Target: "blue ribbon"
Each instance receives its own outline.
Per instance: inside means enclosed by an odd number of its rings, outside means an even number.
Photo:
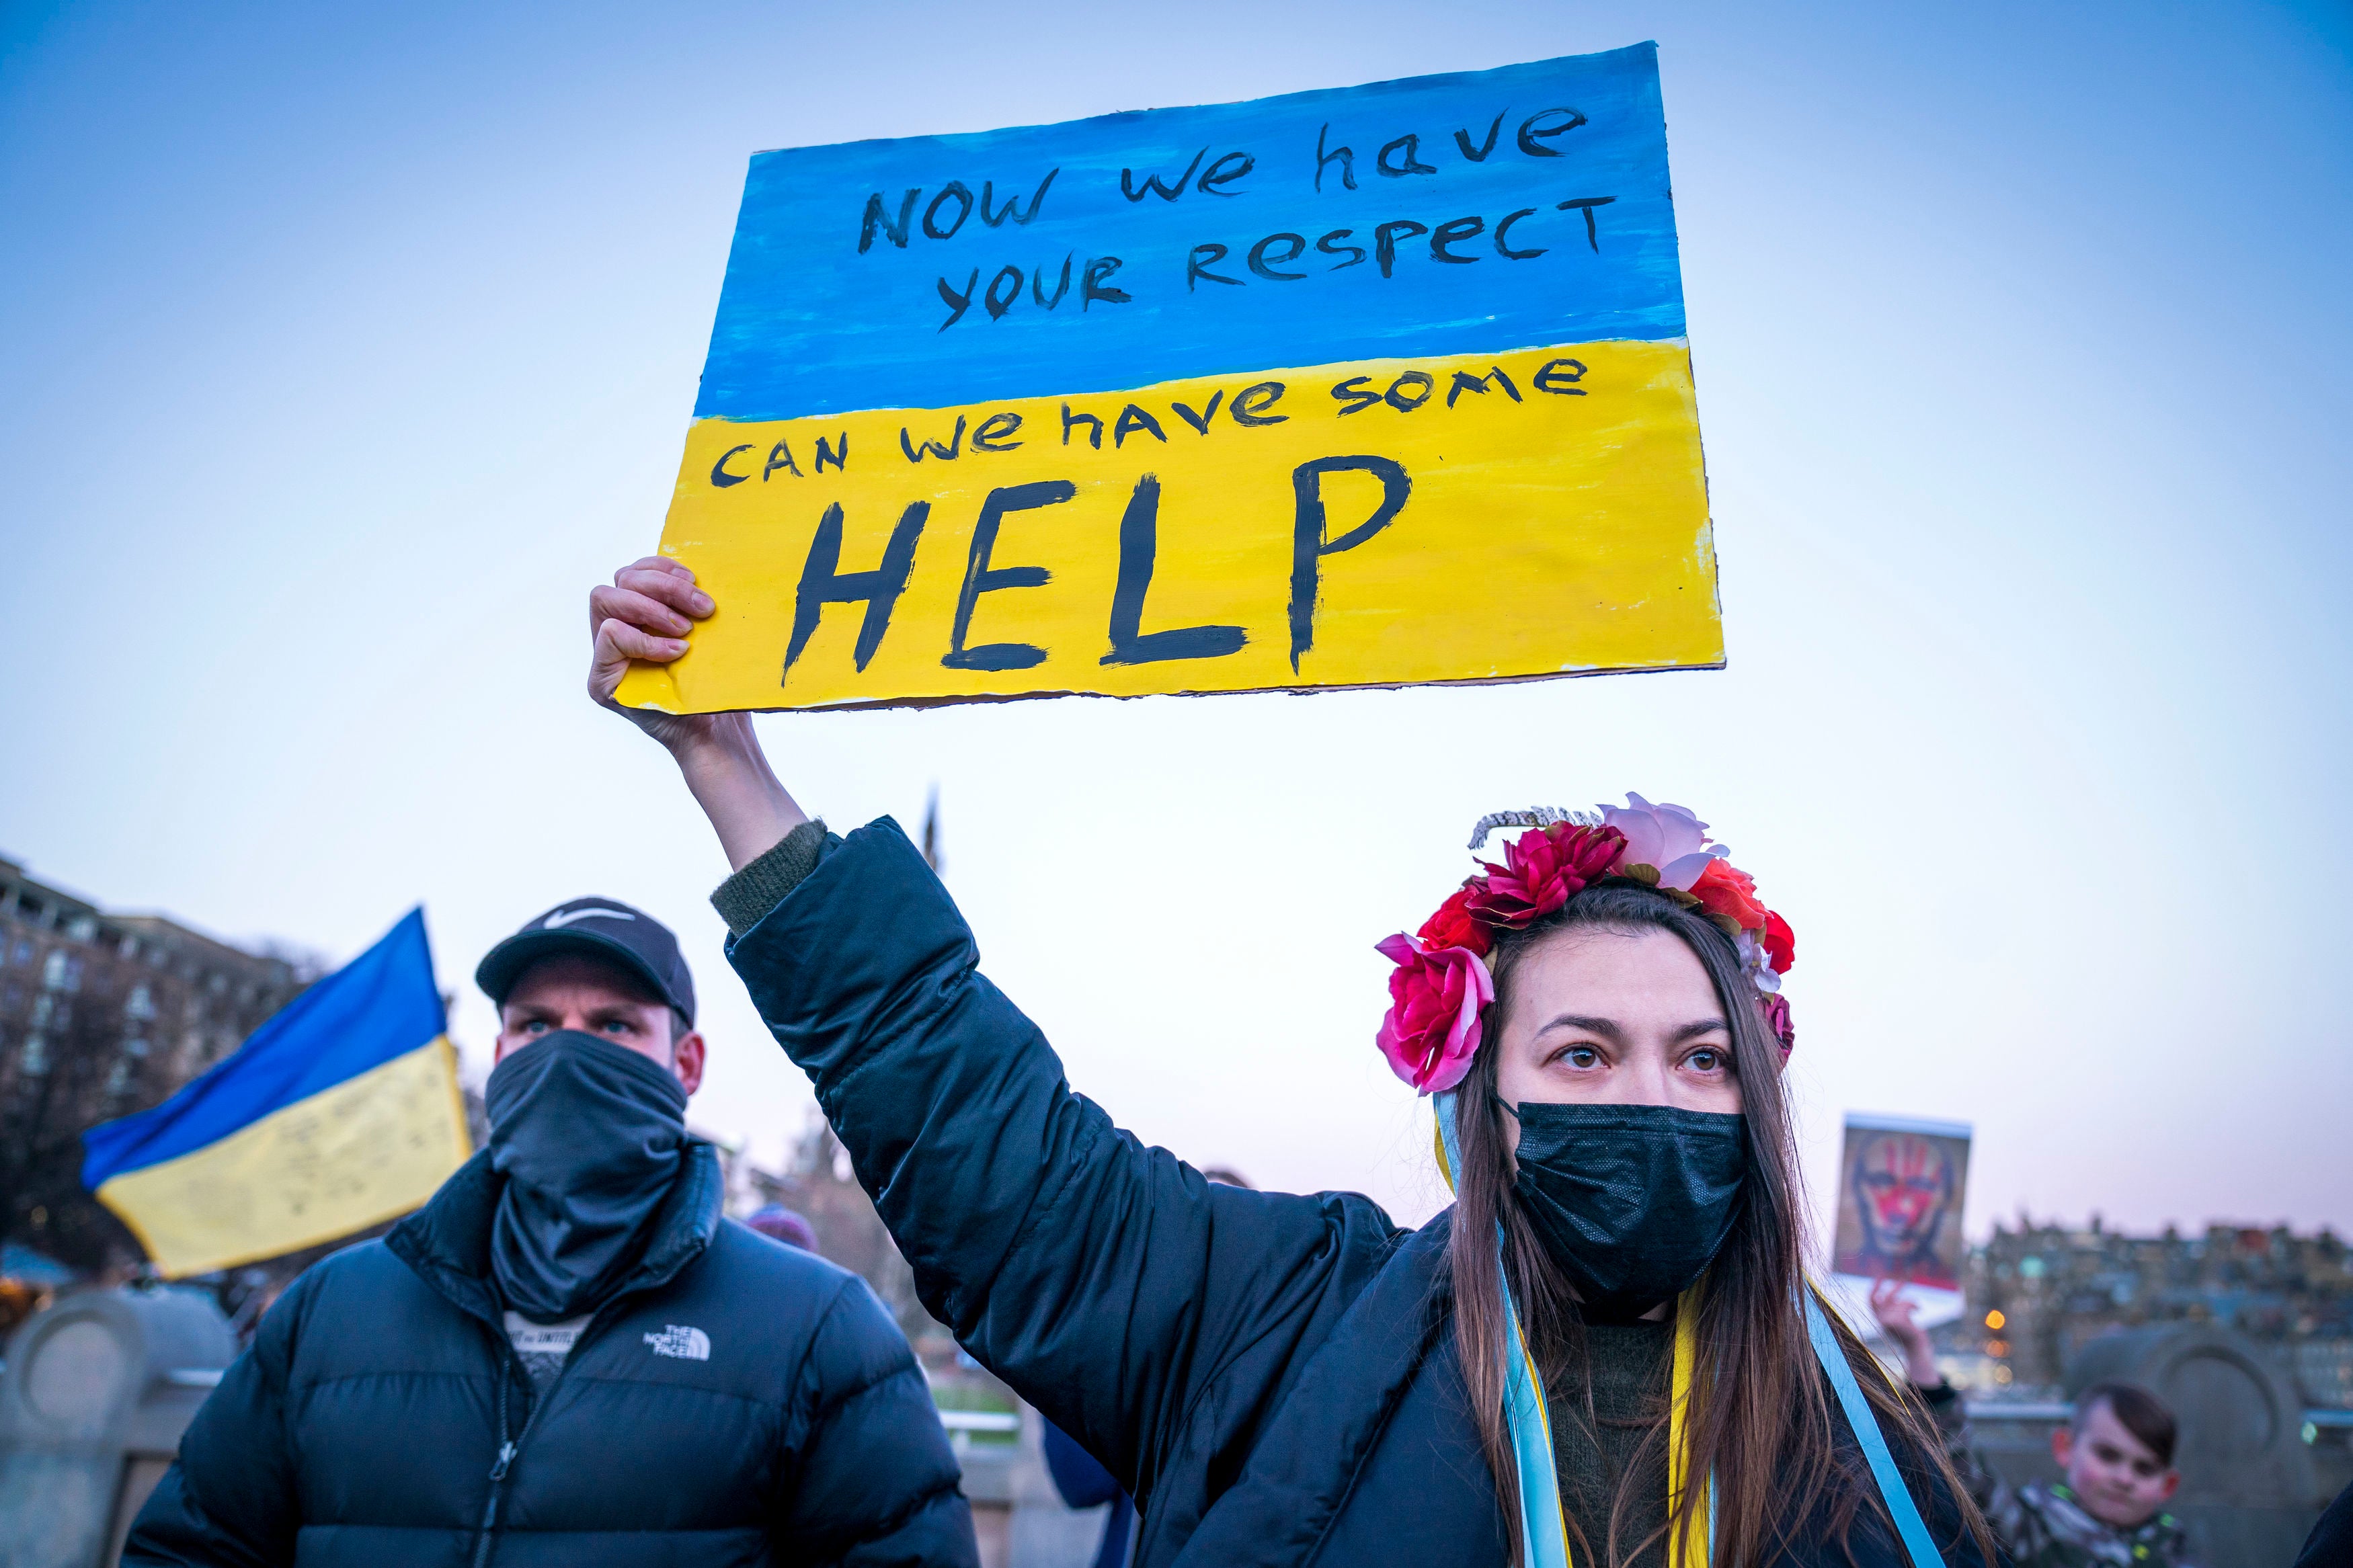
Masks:
[[[1832,1385],[1915,1568],[1942,1568],[1942,1560],[1916,1506],[1897,1468],[1884,1436],[1811,1288],[1800,1287],[1810,1344]]]

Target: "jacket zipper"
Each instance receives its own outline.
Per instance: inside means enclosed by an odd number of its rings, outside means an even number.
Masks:
[[[503,1359],[500,1364],[500,1385],[498,1402],[498,1433],[500,1447],[489,1475],[490,1485],[471,1568],[487,1568],[503,1482],[519,1444],[509,1437],[509,1398],[512,1381],[512,1368]],[[512,1356],[512,1346],[506,1346],[509,1356]]]
[[[501,1445],[488,1477],[490,1485],[471,1568],[488,1568],[495,1538],[496,1523],[506,1479],[520,1450],[541,1415],[549,1405],[581,1349],[631,1292],[613,1298],[586,1323],[544,1392],[534,1389],[533,1405],[520,1432],[509,1438],[509,1397],[514,1373],[520,1370],[527,1380],[528,1373],[501,1325],[495,1338],[507,1357],[501,1364],[498,1412],[498,1434]]]

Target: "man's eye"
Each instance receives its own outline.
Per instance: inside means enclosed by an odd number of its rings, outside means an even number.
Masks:
[[[616,1034],[625,1034],[630,1031],[631,1026],[627,1020],[609,1020],[603,1026],[607,1032]]]
[[[527,1034],[544,1033],[548,1026],[544,1020],[534,1019],[528,1022],[523,1026],[523,1032]]]

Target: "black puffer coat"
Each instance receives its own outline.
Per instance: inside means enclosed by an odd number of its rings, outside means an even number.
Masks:
[[[130,1537],[125,1563],[345,1568],[586,1568],[663,1564],[974,1564],[977,1552],[957,1466],[908,1343],[860,1279],[720,1217],[720,1170],[709,1147],[697,1145],[636,1272],[586,1328],[541,1406],[506,1338],[487,1258],[499,1180],[480,1154],[390,1237],[336,1254],[304,1274],[266,1316],[256,1342],[205,1404]],[[510,1462],[500,1463],[503,1434],[516,1444]]]
[[[974,1354],[1101,1459],[1143,1510],[1137,1563],[1145,1568],[1408,1564],[1414,1568],[1502,1568],[1506,1542],[1495,1489],[1470,1416],[1444,1300],[1446,1218],[1408,1232],[1361,1194],[1289,1195],[1213,1185],[1165,1151],[1145,1148],[1066,1085],[1060,1064],[1035,1026],[979,973],[970,931],[898,826],[886,819],[828,844],[812,873],[790,885],[811,845],[787,843],[733,879],[717,900],[736,930],[729,955],[779,1042],[814,1079],[818,1098],[914,1272],[924,1303]],[[1852,1537],[1861,1568],[1895,1568],[1907,1559],[1884,1531],[1864,1522]],[[1915,1462],[1911,1468],[1940,1542],[1959,1534],[1950,1498],[1932,1491]],[[1841,1546],[1801,1532],[1783,1563],[1846,1563]],[[746,889],[786,887],[764,914],[747,906]]]

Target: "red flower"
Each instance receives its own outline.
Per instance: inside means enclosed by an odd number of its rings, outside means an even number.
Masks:
[[[1396,964],[1389,980],[1391,1005],[1377,1036],[1377,1044],[1397,1076],[1424,1094],[1451,1090],[1467,1073],[1482,1038],[1482,1013],[1493,997],[1493,983],[1480,958],[1466,950],[1426,948],[1400,933],[1382,940],[1376,948]]]
[[[1754,879],[1722,858],[1712,859],[1689,889],[1707,914],[1727,918],[1739,931],[1755,931],[1766,929],[1769,913],[1757,899]]]
[[[1489,924],[1520,929],[1559,909],[1571,897],[1609,872],[1625,848],[1625,835],[1616,828],[1557,823],[1527,831],[1505,847],[1506,864],[1486,863],[1488,875],[1466,884],[1466,912]]]
[[[1472,916],[1467,908],[1473,883],[1468,880],[1423,925],[1416,935],[1425,947],[1438,949],[1459,947],[1467,949],[1483,958],[1491,949],[1492,936],[1489,927]]]
[[[1775,973],[1787,973],[1794,962],[1794,934],[1788,923],[1778,913],[1767,910],[1766,923],[1761,942]]]

